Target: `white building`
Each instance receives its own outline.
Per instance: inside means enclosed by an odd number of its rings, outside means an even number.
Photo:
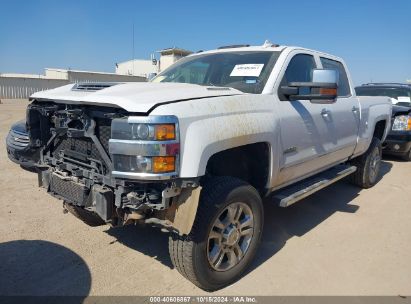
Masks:
[[[131,75],[136,76],[147,77],[151,74],[156,73],[156,74],[162,71],[180,59],[192,53],[191,51],[175,47],[157,51],[161,55],[159,60],[154,59],[154,55],[152,60],[146,60],[136,59],[127,61],[116,64],[116,73],[122,75]]]
[[[115,73],[101,72],[88,71],[78,70],[71,70],[51,68],[45,68],[45,76],[50,79],[66,79],[69,83],[88,82],[141,82],[146,81],[146,77],[142,76],[130,75],[123,75]]]
[[[146,81],[146,78],[137,76],[121,75],[114,73],[95,72],[89,71],[71,70],[50,68],[46,68],[44,75],[22,74],[14,74],[10,73],[4,74],[0,74],[0,98],[27,98],[32,94],[36,92],[51,89],[71,83],[86,82],[142,82]]]
[[[193,53],[192,51],[187,50],[179,48],[174,47],[172,48],[164,49],[157,52],[160,53],[160,59],[158,64],[160,72],[166,69],[171,65],[180,59],[184,57]]]
[[[50,89],[54,88],[68,84],[68,81],[64,79],[52,79],[48,78],[44,75],[22,74],[10,73],[5,74],[0,74],[0,100],[3,98],[17,99],[28,98],[32,94],[36,92]]]
[[[87,82],[141,82],[146,81],[151,74],[156,74],[162,71],[180,59],[192,53],[191,51],[175,47],[157,51],[160,55],[160,59],[156,60],[153,55],[151,60],[146,60],[136,59],[116,64],[115,73],[111,73],[51,68],[45,68],[44,75],[22,74],[0,74],[0,98],[27,98],[35,92],[54,88],[70,83]]]
[[[152,73],[158,73],[158,68],[156,64],[152,60],[148,60],[136,59],[134,60],[130,60],[125,62],[117,63],[116,66],[115,72],[116,74],[125,75],[131,75],[143,77],[147,77]]]

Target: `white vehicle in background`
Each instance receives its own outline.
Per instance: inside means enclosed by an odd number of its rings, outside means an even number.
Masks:
[[[367,189],[378,182],[382,144],[390,127],[391,103],[386,97],[357,97],[344,62],[335,56],[303,48],[282,46],[266,43],[262,46],[233,46],[191,55],[180,60],[148,83],[73,84],[33,94],[27,112],[27,125],[31,145],[40,149],[39,182],[49,193],[64,201],[64,207],[90,225],[107,224],[118,226],[139,222],[159,226],[170,231],[169,250],[173,264],[183,276],[205,290],[217,290],[239,279],[256,254],[263,227],[263,198],[272,194],[273,203],[286,207],[348,175],[356,185]]]

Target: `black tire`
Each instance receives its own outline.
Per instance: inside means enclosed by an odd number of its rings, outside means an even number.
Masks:
[[[63,203],[65,209],[68,211],[77,218],[84,222],[86,224],[93,227],[104,225],[106,224],[103,219],[102,219],[95,213],[84,209],[84,208],[77,206],[71,204],[67,202]]]
[[[180,236],[175,233],[170,234],[169,241],[169,251],[172,262],[174,266],[183,276],[196,285],[204,290],[211,291],[219,289],[228,285],[238,280],[254,258],[260,242],[263,226],[263,205],[260,196],[255,188],[244,182],[238,179],[230,177],[214,177],[204,183],[196,216],[191,232],[188,236]],[[236,260],[236,264],[229,269],[221,271],[215,270],[209,261],[209,254],[208,247],[210,243],[209,235],[217,218],[222,216],[221,212],[225,212],[229,206],[236,206],[241,203],[245,210],[251,211],[253,232],[247,242],[248,246],[244,255]],[[243,236],[237,236],[238,242],[244,242]]]
[[[402,159],[406,161],[411,161],[411,148],[406,154],[402,155]]]
[[[352,160],[351,164],[357,166],[357,171],[350,175],[350,182],[362,188],[366,189],[371,187],[375,185],[378,181],[380,166],[382,155],[382,146],[381,142],[377,137],[373,137],[371,144],[367,151],[362,155]],[[375,160],[378,163],[374,163]],[[377,157],[379,159],[374,159]]]

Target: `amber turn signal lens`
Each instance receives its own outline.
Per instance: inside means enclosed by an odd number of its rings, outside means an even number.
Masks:
[[[320,91],[320,95],[337,95],[337,89],[333,88],[320,88],[319,93]]]
[[[173,156],[160,156],[158,157],[153,157],[152,164],[152,169],[154,173],[174,172],[175,170],[175,157]]]
[[[155,139],[158,140],[173,140],[176,138],[175,133],[175,125],[173,124],[161,124],[155,126]]]

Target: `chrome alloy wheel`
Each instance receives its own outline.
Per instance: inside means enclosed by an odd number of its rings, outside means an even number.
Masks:
[[[370,175],[369,173],[370,181],[373,183],[377,179],[381,162],[381,157],[380,152],[378,148],[375,148],[371,156],[370,163]]]
[[[227,271],[238,264],[246,254],[252,239],[254,231],[254,224],[253,215],[251,209],[247,204],[241,202],[237,202],[229,205],[219,214],[213,224],[208,237],[207,250],[208,261],[213,269],[219,271]]]

